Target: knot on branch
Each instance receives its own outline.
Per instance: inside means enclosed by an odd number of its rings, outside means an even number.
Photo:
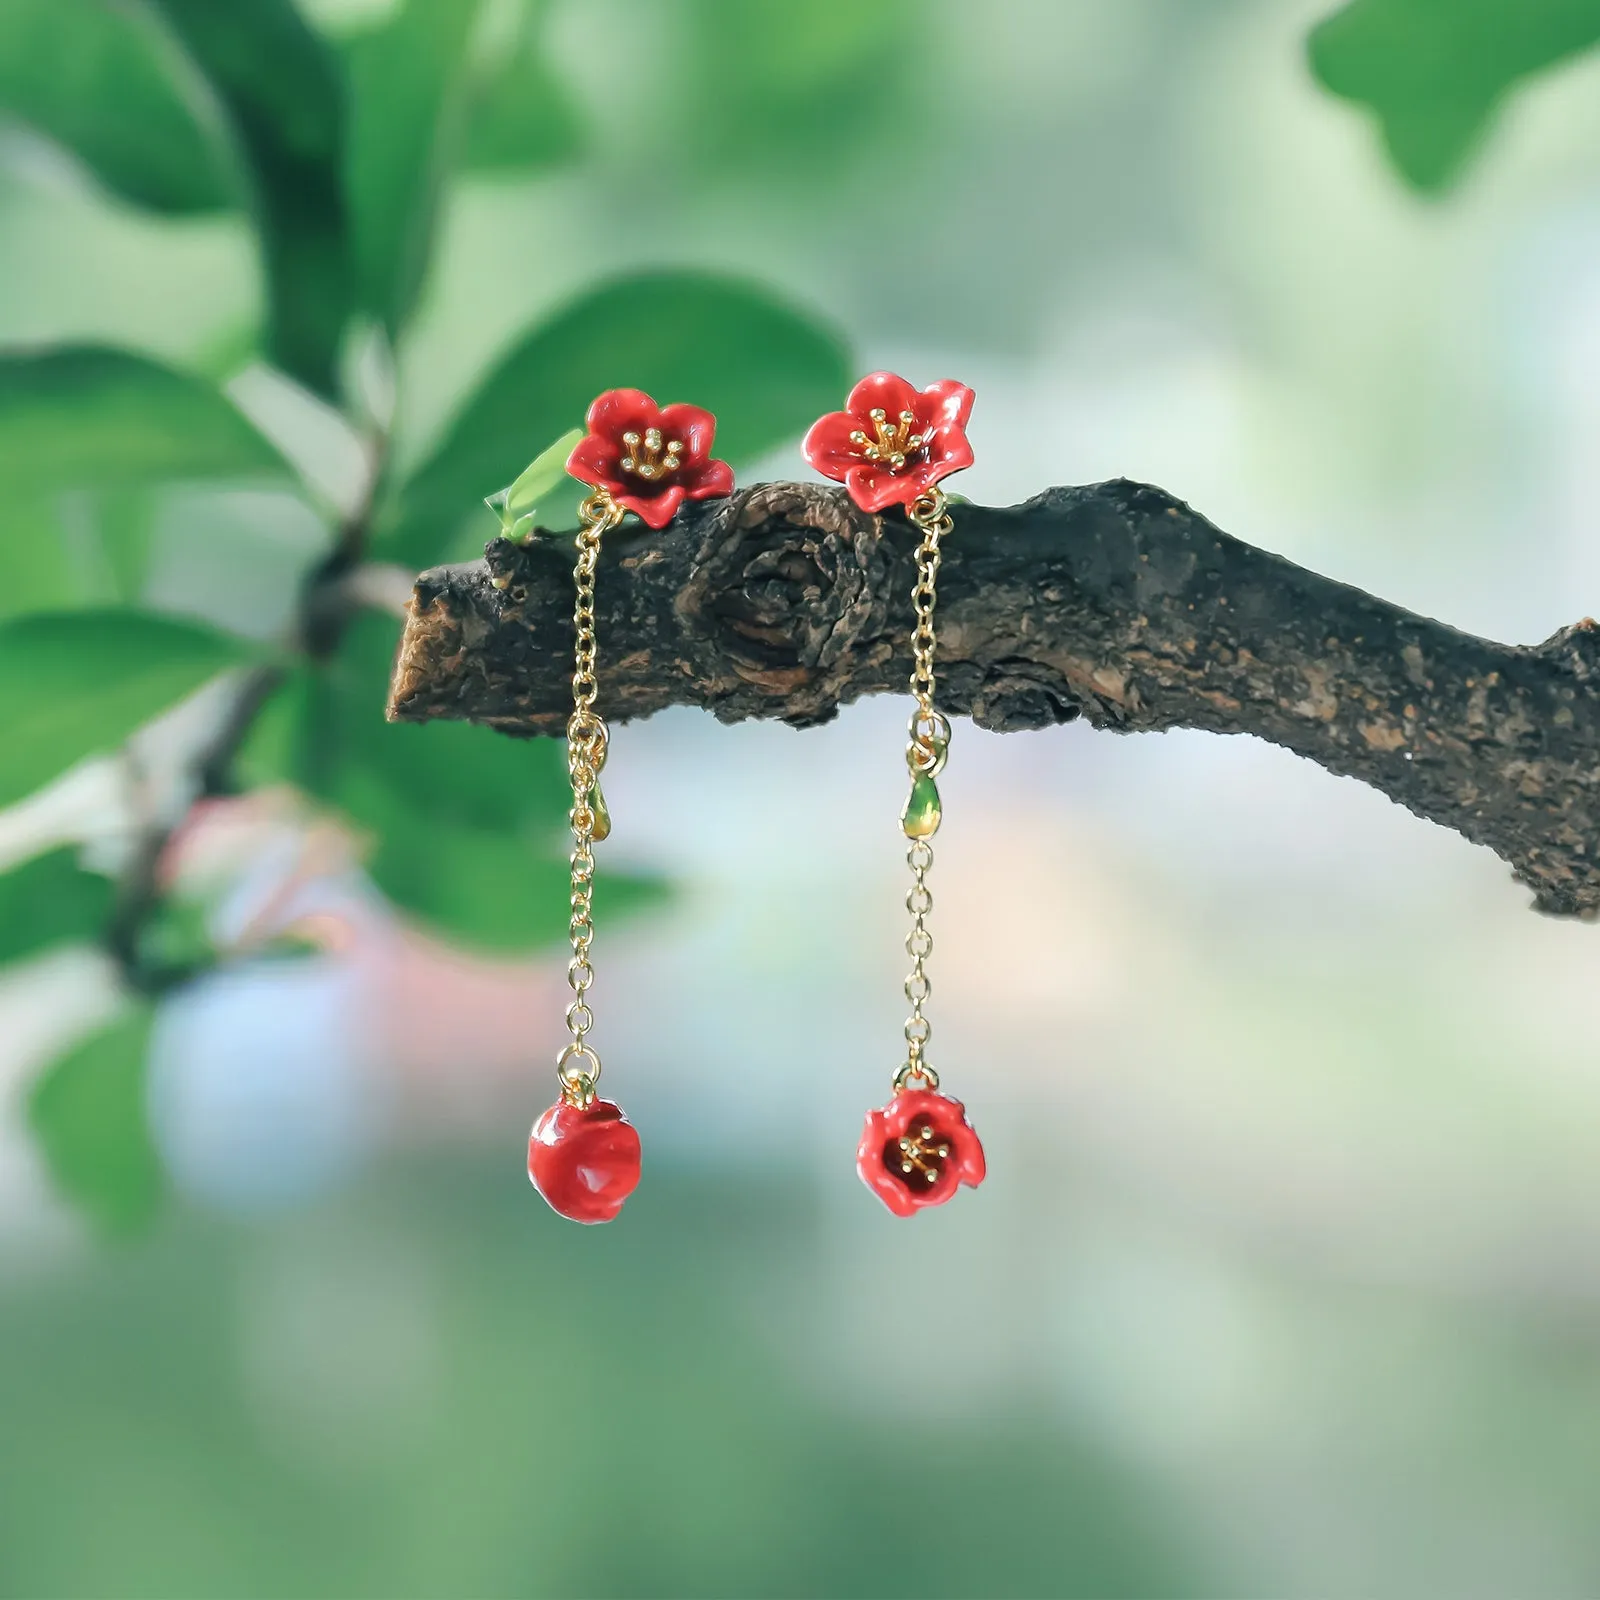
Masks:
[[[710,684],[732,677],[722,695],[714,687],[708,701],[715,712],[748,717],[748,689],[763,691],[779,703],[772,713],[798,728],[832,718],[853,672],[889,656],[887,575],[895,560],[878,517],[858,511],[844,494],[817,485],[763,484],[734,495],[707,520],[689,575],[673,603],[684,639],[695,647],[699,674]]]

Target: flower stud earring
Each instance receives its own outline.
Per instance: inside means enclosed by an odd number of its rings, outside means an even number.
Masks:
[[[735,484],[731,466],[710,456],[717,422],[712,412],[682,402],[658,408],[650,396],[636,389],[615,389],[598,396],[587,413],[585,437],[572,449],[567,471],[624,510],[633,512],[653,530],[665,527],[685,499],[696,500],[730,495]]]
[[[560,1098],[537,1120],[529,1140],[529,1179],[556,1212],[580,1223],[601,1223],[615,1218],[640,1179],[641,1147],[638,1133],[615,1103],[596,1097],[602,1062],[587,1038],[595,1020],[587,998],[595,974],[590,957],[592,937],[593,844],[609,836],[611,821],[599,785],[610,734],[597,709],[595,582],[602,538],[632,512],[653,530],[665,527],[684,500],[726,495],[734,488],[731,467],[710,457],[716,424],[712,413],[683,403],[661,408],[639,389],[617,389],[601,394],[588,409],[585,434],[568,457],[567,472],[594,490],[580,505],[575,568],[573,709],[566,728],[568,765],[573,797],[568,982],[574,997],[565,1014],[570,1039],[556,1059]]]
[[[976,1188],[985,1178],[985,1155],[961,1103],[939,1092],[939,1075],[926,1059],[931,1026],[924,1009],[932,988],[925,968],[934,944],[926,923],[933,902],[927,879],[934,859],[930,842],[943,817],[936,781],[948,758],[950,722],[935,706],[935,603],[942,539],[953,530],[946,496],[937,484],[974,461],[965,431],[974,398],[971,388],[950,380],[920,391],[894,373],[878,372],[863,379],[852,389],[844,410],[821,417],[809,430],[801,447],[808,462],[824,476],[843,482],[857,507],[874,514],[898,503],[921,535],[916,557],[910,689],[916,701],[905,752],[911,788],[899,823],[907,840],[912,886],[905,901],[913,923],[905,944],[912,968],[903,988],[912,1009],[905,1025],[906,1058],[892,1080],[893,1095],[886,1107],[868,1112],[857,1154],[857,1173],[894,1214],[901,1216],[949,1200],[962,1184]]]

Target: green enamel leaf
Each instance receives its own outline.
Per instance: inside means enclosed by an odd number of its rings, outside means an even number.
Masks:
[[[1457,178],[1509,92],[1526,79],[1600,44],[1600,0],[1356,0],[1315,27],[1308,42],[1312,71],[1329,91],[1369,108],[1377,118],[1388,153],[1402,176],[1418,190],[1437,192]]]
[[[233,206],[240,196],[224,141],[210,122],[179,52],[144,9],[108,0],[5,0],[0,5],[0,110],[8,111],[72,152],[108,190],[135,204],[175,215],[206,213]]]
[[[572,451],[584,436],[582,428],[573,428],[540,454],[524,471],[505,493],[505,511],[516,520],[533,514],[541,501],[557,487],[566,483],[566,462]]]
[[[196,624],[128,611],[81,611],[18,617],[0,626],[0,807],[28,795],[84,757],[114,748],[136,729],[226,669],[247,659],[247,648],[241,642]]]
[[[384,536],[385,554],[421,568],[443,558],[488,485],[509,483],[522,467],[530,439],[552,438],[579,422],[596,393],[621,385],[641,387],[663,404],[682,400],[706,407],[719,417],[715,453],[739,467],[799,436],[816,416],[840,403],[851,382],[847,349],[834,329],[753,283],[696,272],[648,272],[614,281],[573,301],[523,337],[483,382],[428,459],[405,487]]]
[[[147,1109],[147,1057],[151,1017],[147,1007],[84,1040],[46,1070],[34,1087],[28,1105],[29,1122],[47,1168],[57,1188],[105,1231],[122,1234],[144,1225],[157,1210],[164,1190],[163,1171],[150,1134]]]

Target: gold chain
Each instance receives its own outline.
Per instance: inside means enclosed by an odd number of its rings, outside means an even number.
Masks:
[[[586,1039],[595,1019],[586,998],[595,974],[590,960],[594,866],[592,846],[596,836],[598,776],[607,756],[608,728],[594,708],[598,692],[596,673],[595,576],[603,533],[621,522],[624,512],[603,489],[587,497],[580,507],[580,526],[576,536],[574,628],[575,632],[575,667],[572,681],[573,709],[567,725],[567,758],[574,800],[569,816],[574,842],[571,857],[570,937],[572,954],[567,979],[574,996],[565,1013],[571,1039],[558,1056],[556,1068],[564,1101],[579,1109],[593,1103],[602,1062]]]
[[[953,529],[945,494],[935,486],[918,497],[908,508],[908,517],[923,533],[916,555],[917,576],[912,595],[916,621],[912,636],[913,661],[910,688],[917,703],[909,724],[906,759],[914,783],[913,803],[918,795],[915,786],[925,784],[931,798],[931,825],[926,818],[915,833],[908,814],[902,823],[912,840],[906,857],[914,880],[905,902],[913,923],[905,945],[913,963],[903,988],[912,1009],[904,1027],[907,1055],[893,1082],[897,1093],[917,1079],[931,1089],[938,1089],[938,1075],[925,1058],[932,1029],[924,1009],[932,989],[925,967],[934,945],[926,920],[934,902],[926,879],[934,861],[928,837],[938,826],[939,801],[932,781],[945,766],[950,736],[950,723],[935,707],[935,627],[936,583],[941,559],[940,540]]]

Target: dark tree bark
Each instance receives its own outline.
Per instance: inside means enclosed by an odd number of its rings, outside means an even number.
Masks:
[[[994,730],[1032,730],[1084,716],[1096,727],[1129,733],[1183,727],[1256,735],[1376,788],[1411,810],[1501,854],[1547,912],[1593,916],[1600,907],[1600,633],[1588,618],[1535,647],[1506,646],[1462,633],[1231,538],[1163,490],[1125,480],[1050,490],[1016,508],[956,505],[938,590],[939,705]],[[615,722],[680,704],[703,706],[727,722],[756,716],[810,727],[864,694],[907,691],[915,531],[901,517],[860,514],[839,489],[767,483],[722,500],[690,505],[660,534],[630,525],[608,536],[598,579],[600,709]],[[435,569],[419,577],[395,673],[390,717],[471,719],[516,734],[558,734],[569,711],[572,635],[571,539],[542,534],[526,546],[496,539],[481,562]]]

